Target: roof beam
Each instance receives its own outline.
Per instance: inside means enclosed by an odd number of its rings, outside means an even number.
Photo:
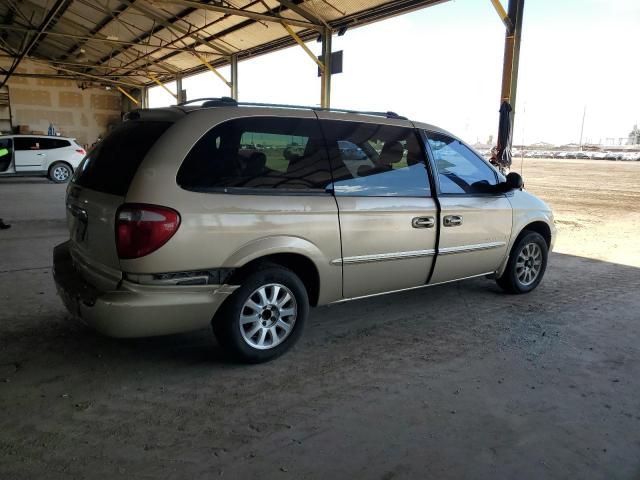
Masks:
[[[114,20],[118,18],[129,6],[125,4],[121,4],[120,6],[115,9],[112,13],[104,18],[89,31],[89,37],[92,38],[97,34],[110,23]],[[79,49],[85,44],[87,40],[85,40],[77,43],[66,52],[66,54],[61,57],[63,60],[67,58]]]
[[[506,11],[499,0],[490,0],[500,18],[508,31],[512,31],[514,26]]]
[[[239,31],[255,22],[255,20],[247,19],[222,31],[216,33],[207,37],[206,40],[212,40],[221,38],[231,33]],[[305,40],[309,40],[312,35],[317,35],[316,30],[309,30],[298,33],[298,37],[305,37]],[[225,16],[211,22],[196,30],[195,32],[205,30],[214,24],[228,17]],[[178,53],[175,52],[171,52],[155,60],[158,61],[164,61],[172,57]],[[249,51],[238,52],[239,58],[244,58],[251,56],[251,52],[256,49],[252,49]],[[269,11],[275,14],[287,10],[287,8],[283,6],[279,6]],[[214,67],[218,67],[227,64],[223,59],[213,61]],[[283,38],[286,42],[288,39],[292,41],[285,45],[287,46],[295,43],[292,37],[287,36]],[[172,44],[182,41],[184,43],[183,39],[177,39],[170,42]],[[430,1],[442,2],[447,0],[427,0]],[[189,8],[189,12],[195,11],[196,9]],[[150,53],[152,54],[156,53],[155,51]]]
[[[159,49],[170,50],[178,52],[191,52],[191,49],[181,48],[169,46],[169,43],[167,46],[118,40],[93,36],[88,36],[48,31],[47,36],[56,36],[86,41],[84,43],[93,42],[97,42],[121,45]],[[37,31],[26,28],[17,26],[0,24],[0,30],[6,30],[22,32],[30,34]]]
[[[48,30],[52,30],[64,14],[67,9],[69,8],[73,1],[74,0],[69,0],[54,14],[46,30],[39,37],[36,41],[31,50],[34,52],[36,52],[41,42],[44,41],[48,34]]]
[[[5,76],[4,80],[0,84],[0,89],[4,86],[16,69],[22,60],[28,55],[31,50],[37,43],[41,36],[47,29],[54,18],[61,10],[66,9],[72,0],[57,0],[38,28],[34,36],[17,58]]]
[[[152,18],[158,23],[169,29],[174,29],[185,35],[187,35],[198,42],[225,56],[230,56],[233,52],[214,44],[200,36],[192,33],[177,24],[177,22],[170,23],[157,14],[153,9],[146,6],[142,0],[123,0],[126,2],[133,8]]]
[[[308,48],[304,42],[291,28],[287,23],[281,22],[282,26],[284,27],[287,32],[294,40],[307,54],[318,66],[323,73],[326,69],[324,63],[321,62],[312,51]]]
[[[277,0],[280,4],[286,7],[309,21],[314,24],[319,25],[329,26],[324,19],[316,16],[309,12],[298,4],[288,0]],[[290,24],[292,24],[288,18],[286,21]]]
[[[361,26],[395,15],[448,2],[449,0],[396,0],[396,1],[381,5],[364,13],[361,12],[338,19],[329,23],[333,30],[352,25]],[[265,44],[238,52],[238,59],[244,59],[278,50],[296,44],[294,39],[289,34]],[[245,27],[252,24],[253,20],[249,19],[207,37],[208,40],[220,38],[232,33],[240,31]],[[308,30],[296,34],[304,41],[308,41],[317,36],[317,32]],[[194,67],[183,72],[184,76],[199,74],[204,68]],[[213,66],[218,68],[228,63],[223,59],[212,62]],[[168,53],[157,60],[163,61],[173,57],[177,53]]]
[[[228,15],[234,15],[249,18],[258,21],[262,21],[280,23],[284,21],[291,25],[304,28],[319,30],[322,28],[320,23],[315,19],[312,21],[302,21],[278,16],[278,15],[254,12],[235,8],[231,8],[218,5],[201,3],[193,0],[151,0],[155,3],[162,3],[177,4],[198,9],[216,12]]]
[[[47,63],[33,58],[29,58],[30,61],[34,63],[46,66],[55,70],[59,70],[74,75],[90,78],[95,81],[100,82],[105,82],[137,88],[141,88],[143,85],[111,79],[110,77],[102,75],[100,76],[89,74],[66,68],[58,66],[52,66]]]

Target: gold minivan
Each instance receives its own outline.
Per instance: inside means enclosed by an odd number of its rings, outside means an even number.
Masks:
[[[533,290],[542,280],[555,236],[553,214],[545,203],[522,189],[522,179],[514,172],[505,177],[459,139],[437,127],[408,120],[393,113],[351,112],[302,107],[243,104],[224,98],[167,108],[135,111],[85,157],[68,187],[66,203],[70,240],[54,249],[54,275],[59,293],[69,311],[104,334],[117,337],[154,336],[212,327],[221,345],[236,358],[252,363],[272,359],[290,348],[301,335],[309,307],[491,274],[508,293],[524,293]]]

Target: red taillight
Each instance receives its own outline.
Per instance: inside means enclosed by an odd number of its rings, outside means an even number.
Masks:
[[[86,153],[84,149],[76,149],[76,152],[80,154],[85,155]]]
[[[118,211],[116,217],[116,241],[118,256],[123,259],[133,259],[147,255],[155,251],[165,244],[178,230],[180,223],[180,215],[176,211],[166,207],[152,205],[132,204],[124,204]]]

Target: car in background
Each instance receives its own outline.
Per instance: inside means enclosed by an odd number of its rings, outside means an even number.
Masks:
[[[0,140],[0,176],[46,176],[55,183],[67,183],[87,152],[73,138],[39,135],[1,135]]]
[[[640,159],[640,152],[628,152],[622,154],[622,160],[629,161],[639,161]]]
[[[375,166],[361,147],[349,141],[343,140],[337,141],[337,143],[340,154],[344,161],[346,168],[355,176],[360,168],[372,168]],[[375,158],[379,157],[378,156],[377,152],[374,157]]]

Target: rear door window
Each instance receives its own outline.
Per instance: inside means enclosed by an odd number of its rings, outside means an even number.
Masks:
[[[15,149],[19,151],[39,150],[43,149],[42,143],[42,139],[37,137],[15,137]]]
[[[333,170],[335,196],[364,196],[383,197],[390,196],[423,197],[430,196],[429,178],[424,155],[415,131],[411,128],[354,122],[322,120],[322,128],[327,138]]]
[[[260,193],[279,191],[285,192],[322,191],[331,183],[331,175],[326,151],[317,120],[275,117],[254,117],[230,120],[213,128],[199,140],[184,160],[177,175],[177,182],[183,189],[199,191],[231,191],[240,189]]]
[[[172,122],[148,121],[126,121],[118,127],[90,151],[78,170],[73,183],[93,190],[109,194],[121,196],[126,195],[130,184],[140,164],[153,145],[170,126]]]

